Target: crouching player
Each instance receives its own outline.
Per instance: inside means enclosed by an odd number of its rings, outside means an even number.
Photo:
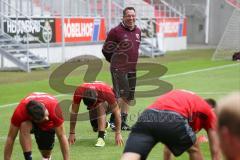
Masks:
[[[74,145],[75,141],[75,129],[77,118],[78,113],[81,100],[83,100],[83,102],[87,107],[89,111],[89,117],[91,125],[92,125],[93,131],[98,132],[98,137],[97,141],[95,145],[97,147],[101,147],[105,146],[105,140],[104,142],[105,133],[105,129],[108,124],[108,122],[106,122],[106,114],[111,111],[114,115],[116,118],[115,123],[116,127],[115,134],[115,140],[116,144],[121,146],[123,144],[123,140],[121,134],[120,125],[121,127],[121,117],[120,110],[111,87],[106,84],[102,82],[95,82],[91,83],[85,83],[79,86],[76,90],[73,97],[72,107],[72,111],[70,115],[70,124],[69,143]]]
[[[136,123],[133,127],[126,144],[121,160],[145,160],[153,147],[159,142],[160,142],[166,145],[168,149],[165,149],[165,152],[172,152],[176,156],[180,156],[183,152],[187,151],[189,155],[189,160],[203,160],[203,156],[200,151],[200,149],[196,140],[196,133],[202,129],[202,128],[206,130],[209,139],[210,149],[211,155],[213,160],[220,160],[220,153],[219,144],[216,132],[216,116],[211,107],[207,102],[207,101],[192,92],[184,90],[173,90],[161,96],[151,105],[143,112]]]
[[[25,160],[32,160],[32,151],[31,132],[35,135],[36,142],[43,158],[43,160],[51,160],[51,152],[53,148],[54,144],[55,134],[56,133],[59,140],[62,153],[64,160],[69,160],[69,147],[63,124],[64,120],[63,118],[61,109],[58,103],[57,99],[50,95],[45,93],[32,93],[23,99],[16,108],[12,116],[11,121],[10,127],[7,138],[4,151],[4,160],[10,160],[12,152],[15,139],[19,131],[19,138],[22,148]]]

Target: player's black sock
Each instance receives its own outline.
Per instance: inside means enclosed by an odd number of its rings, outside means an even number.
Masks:
[[[114,114],[111,114],[110,119],[110,123],[114,123],[115,122],[115,118]]]
[[[128,114],[126,113],[121,113],[121,116],[122,124],[126,124]]]
[[[98,131],[98,138],[100,138],[104,139],[105,133],[105,131]]]
[[[127,118],[128,114],[125,113],[121,113],[121,117],[122,121],[121,126],[121,130],[130,131],[131,129],[131,128],[127,123]]]
[[[32,152],[30,151],[22,153],[24,154],[25,160],[32,160]]]

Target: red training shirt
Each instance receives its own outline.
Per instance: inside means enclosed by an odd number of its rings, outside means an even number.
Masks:
[[[107,101],[109,105],[113,105],[116,102],[115,95],[111,87],[106,84],[102,82],[94,81],[96,82],[90,83],[85,83],[79,86],[75,91],[73,98],[73,103],[76,104],[80,104],[82,98],[85,91],[85,90],[90,89],[96,90],[97,94],[97,103],[89,108],[87,109],[92,109],[96,107],[97,107],[98,104]]]
[[[46,93],[43,93],[36,92],[32,93],[20,101],[19,105],[16,108],[12,116],[11,121],[12,124],[17,127],[20,127],[21,123],[25,121],[31,121],[32,119],[28,114],[26,109],[26,105],[30,100],[34,100],[44,104],[49,113],[49,120],[41,123],[36,123],[39,128],[46,131],[52,129],[61,125],[64,121],[61,109],[58,104],[58,103],[57,99],[50,95]]]
[[[215,129],[216,125],[216,116],[211,107],[204,99],[194,93],[190,91],[182,90],[172,90],[166,94],[159,97],[153,104],[148,107],[148,109],[167,110],[176,112],[183,116],[183,117],[187,119],[189,124],[195,132],[196,132],[200,131],[203,127],[205,130],[211,129]]]

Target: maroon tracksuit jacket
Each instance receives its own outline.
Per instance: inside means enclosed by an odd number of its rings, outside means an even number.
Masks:
[[[136,67],[139,53],[138,50],[140,45],[141,39],[141,33],[140,29],[136,26],[133,30],[129,30],[129,29],[125,27],[123,23],[120,23],[119,25],[114,28],[111,29],[104,44],[102,51],[107,61],[111,63],[111,68],[113,69],[117,69],[121,71],[127,71],[127,72],[136,70]]]

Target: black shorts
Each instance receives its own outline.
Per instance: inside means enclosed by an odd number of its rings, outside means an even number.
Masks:
[[[192,129],[189,125],[187,121],[182,116],[177,113],[170,111],[149,110],[144,111],[138,119],[136,123],[132,128],[132,130],[129,136],[125,147],[124,152],[132,152],[140,154],[142,160],[146,159],[151,150],[156,143],[160,142],[166,145],[176,157],[180,155],[194,144],[196,140],[196,136]]]
[[[112,80],[114,92],[115,92],[116,98],[120,98],[121,97],[125,98],[129,101],[134,100],[135,95],[136,79],[136,71],[128,72],[124,72],[120,71],[117,69],[111,69]]]
[[[36,142],[38,146],[39,150],[52,150],[54,146],[55,136],[55,130],[53,129],[45,131],[41,130],[34,122],[33,124],[33,128],[31,132],[32,133],[34,134]]]

